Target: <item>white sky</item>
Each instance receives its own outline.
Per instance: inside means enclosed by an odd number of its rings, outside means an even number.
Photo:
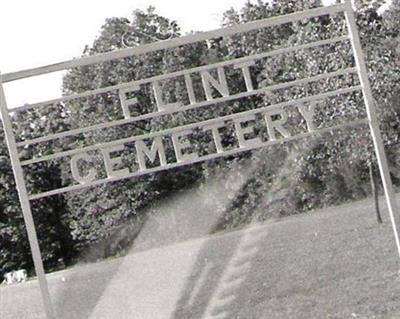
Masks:
[[[223,12],[232,7],[238,9],[242,7],[247,0],[114,0],[110,1],[88,0],[0,0],[0,72],[5,73],[35,67],[67,60],[81,55],[84,45],[92,43],[105,19],[114,16],[131,18],[131,12],[137,8],[144,9],[151,5],[156,7],[159,14],[177,21],[184,32],[192,30],[205,31],[219,27]],[[13,107],[58,97],[60,96],[61,78],[60,72],[48,75],[12,82],[5,85],[7,100],[9,107]]]

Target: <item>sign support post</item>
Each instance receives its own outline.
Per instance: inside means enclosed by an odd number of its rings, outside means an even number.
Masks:
[[[400,217],[396,201],[388,164],[387,158],[384,147],[380,130],[373,97],[361,44],[360,38],[357,29],[356,21],[352,5],[351,0],[345,0],[346,9],[345,10],[345,16],[355,61],[362,89],[364,101],[366,108],[370,129],[374,145],[378,164],[386,198],[390,218],[398,251],[400,258],[400,246],[399,233],[397,225],[400,225]]]
[[[363,54],[351,0],[344,0],[340,4],[312,9],[284,16],[254,21],[249,23],[149,44],[141,46],[68,61],[0,76],[0,110],[4,131],[29,240],[31,250],[47,319],[56,319],[50,296],[31,208],[31,200],[37,199],[114,181],[217,158],[307,136],[345,126],[368,123],[373,141],[384,189],[398,253],[400,257],[400,235],[397,227],[400,223],[400,215],[398,211],[387,159],[380,130],[365,61]],[[348,31],[348,35],[278,49],[235,59],[145,78],[131,83],[115,85],[36,104],[19,107],[15,111],[51,105],[58,102],[89,96],[111,91],[125,92],[126,85],[134,91],[141,85],[149,84],[158,89],[158,81],[183,76],[188,79],[191,73],[209,74],[209,70],[216,69],[221,80],[225,75],[223,71],[225,66],[235,66],[239,60],[250,65],[256,60],[296,51],[350,40],[356,66],[331,72],[274,85],[269,88],[275,90],[318,81],[357,72],[361,85],[342,88],[319,94],[241,112],[141,135],[136,135],[120,139],[38,157],[20,161],[18,148],[64,137],[117,126],[178,112],[175,107],[168,110],[160,110],[158,101],[156,111],[132,117],[123,110],[125,118],[55,133],[45,136],[16,142],[11,120],[4,93],[3,83],[29,77],[107,61],[161,50],[249,31],[339,12],[344,12]],[[323,99],[362,90],[368,117],[334,127],[327,127],[314,130],[307,125],[308,131],[293,136],[281,132],[284,138],[277,140],[272,133],[267,143],[255,138],[251,141],[243,138],[246,133],[240,123],[254,119],[255,113],[263,113],[265,117],[272,108],[277,111],[303,103],[311,103]],[[26,187],[22,167],[36,163],[53,159],[72,156],[72,175],[77,183],[39,193],[29,194]],[[236,130],[242,136],[237,149],[223,150],[218,135],[213,133],[217,152],[201,156],[196,153],[183,155],[181,150],[187,146],[179,141],[179,137],[186,135],[194,128],[218,130],[227,121],[233,121]],[[186,81],[190,103],[179,108],[179,112],[259,94],[265,94],[266,88],[254,89],[248,75],[248,69],[244,69],[246,91],[230,95],[227,83],[212,82],[208,77],[202,77],[205,91],[209,90],[210,84],[221,94],[220,98],[207,97],[205,101],[198,101],[194,98],[190,81]],[[132,172],[127,168],[118,172],[109,167],[110,153],[114,150],[121,151],[126,143],[134,143],[136,151],[154,163],[155,157],[159,157],[160,165],[146,169],[145,161],[139,162],[140,169]],[[74,173],[76,161],[85,159],[88,151],[102,151],[107,172],[107,178],[82,178]],[[177,161],[167,164],[161,138],[171,135]],[[143,140],[153,138],[152,150],[145,149]],[[267,128],[273,127],[268,116]],[[126,102],[123,94],[121,104]],[[306,120],[312,116],[310,110]]]
[[[4,90],[0,73],[0,112],[3,124],[5,138],[10,156],[11,163],[22,210],[27,232],[33,260],[36,273],[39,283],[43,304],[47,319],[55,319],[46,277],[36,231],[32,214],[31,207],[24,179],[23,172],[20,162],[14,134],[12,128],[10,116],[5,97]]]

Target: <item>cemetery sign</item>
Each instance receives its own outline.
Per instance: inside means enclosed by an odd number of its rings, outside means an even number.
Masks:
[[[47,283],[31,210],[31,201],[106,183],[200,162],[301,138],[343,127],[368,124],[374,144],[399,254],[400,245],[397,227],[398,219],[393,189],[363,54],[350,0],[338,4],[209,31],[97,55],[85,57],[42,67],[0,75],[0,110],[5,134],[32,252],[34,263],[40,286],[47,318],[55,318]],[[323,16],[343,14],[347,25],[347,35],[314,41],[186,69],[92,90],[51,100],[10,109],[6,103],[3,83],[40,75],[174,48],[211,39],[230,36]],[[196,122],[136,135],[128,135],[123,138],[85,145],[81,147],[43,154],[39,153],[30,158],[21,158],[21,152],[23,148],[107,129],[117,129],[129,124],[221,104],[227,105],[236,100],[341,76],[350,74],[358,76],[358,84],[328,91],[236,113],[230,113]],[[13,130],[11,113],[52,107],[57,104],[93,96],[104,93],[115,94],[118,98],[121,118],[63,131],[30,139],[17,139]],[[327,45],[335,45],[346,41],[350,43],[355,64],[349,67],[295,80],[267,86],[253,82],[252,71],[259,60]],[[319,101],[360,91],[364,101],[367,117],[328,127],[320,128],[314,119]],[[59,188],[31,193],[27,188],[23,170],[39,162],[67,159],[71,174],[71,184]],[[183,81],[187,103],[167,101],[161,85],[162,81]],[[150,88],[154,96],[154,109],[147,113],[140,113],[143,108],[136,95],[145,87]],[[230,81],[228,69],[238,72],[244,84],[241,92],[233,91],[229,85]],[[213,147],[206,152],[199,152],[192,143],[198,144],[202,139],[195,140],[200,136],[211,140]],[[233,132],[236,142],[228,148],[222,141],[227,127]],[[195,77],[200,79],[201,89],[204,93],[204,100],[196,96],[193,81]],[[305,125],[300,129],[294,126],[288,119],[298,116]],[[257,135],[256,125],[266,131],[266,138]],[[99,158],[102,170],[91,164]],[[172,155],[167,152],[168,145],[172,145]],[[126,157],[134,160],[124,161]]]

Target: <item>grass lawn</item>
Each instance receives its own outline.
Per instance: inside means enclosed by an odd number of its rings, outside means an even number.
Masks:
[[[279,221],[253,225],[247,229],[161,247],[94,264],[76,267],[69,270],[49,275],[49,283],[58,318],[134,318],[143,319],[220,318],[265,319],[354,318],[400,318],[400,264],[386,210],[383,211],[384,225],[377,224],[371,200],[365,200],[313,213],[289,217]],[[0,288],[0,318],[43,318],[36,281]]]

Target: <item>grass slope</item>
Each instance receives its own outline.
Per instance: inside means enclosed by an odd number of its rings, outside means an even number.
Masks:
[[[76,267],[70,270],[49,275],[49,283],[58,318],[131,318],[144,319],[219,318],[266,319],[353,318],[400,318],[400,292],[399,261],[386,211],[383,215],[385,222],[378,226],[370,199],[313,213],[286,218],[280,221],[254,225],[245,230],[185,242],[147,251],[100,263]],[[18,318],[43,318],[36,280],[23,284],[0,288],[0,315],[1,319]]]

